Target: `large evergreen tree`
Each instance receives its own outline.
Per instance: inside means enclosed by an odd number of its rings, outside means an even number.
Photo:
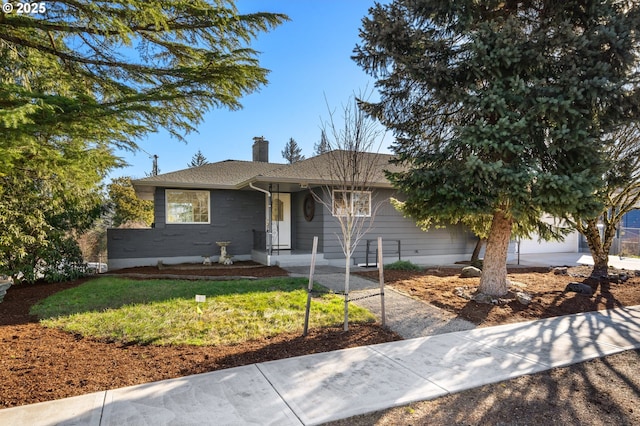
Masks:
[[[0,13],[0,204],[3,225],[0,229],[0,269],[33,261],[27,256],[44,252],[63,234],[86,227],[81,218],[95,218],[102,202],[93,195],[100,193],[100,183],[110,169],[121,164],[113,151],[116,146],[136,150],[136,139],[163,127],[180,140],[193,129],[211,107],[240,108],[239,99],[266,83],[267,70],[259,66],[256,52],[248,46],[254,38],[287,19],[285,15],[264,13],[240,15],[231,0],[127,0],[123,1],[61,0],[43,3],[37,14]],[[64,215],[61,202],[79,201],[87,214]],[[38,207],[41,203],[24,204],[27,200],[46,200],[46,214]]]
[[[419,220],[439,224],[458,222],[471,215],[490,215],[491,222],[479,291],[498,296],[507,293],[506,262],[508,245],[514,226],[526,231],[553,231],[539,220],[544,211],[559,217],[593,215],[598,207],[594,195],[603,183],[602,136],[638,117],[639,91],[638,68],[640,13],[638,2],[602,1],[430,1],[397,0],[388,5],[376,5],[364,20],[361,35],[364,44],[356,47],[354,60],[376,78],[381,100],[364,106],[394,132],[397,140],[392,147],[399,162],[407,164],[408,171],[390,175],[391,180],[407,196],[403,211]]]
[[[3,65],[0,69],[2,97],[0,118],[6,141],[13,141],[9,147],[26,145],[36,131],[59,135],[80,134],[88,140],[105,140],[133,147],[135,138],[163,127],[179,138],[192,129],[210,107],[240,108],[239,98],[266,83],[267,70],[259,66],[256,53],[247,44],[260,33],[280,24],[286,17],[282,15],[263,13],[239,15],[232,1],[178,0],[129,0],[123,2],[80,0],[47,2],[45,13],[19,15],[14,13],[0,15],[0,48]],[[3,167],[12,161],[10,156],[0,160]]]

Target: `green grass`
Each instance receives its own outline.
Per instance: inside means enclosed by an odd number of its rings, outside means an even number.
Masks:
[[[57,293],[33,306],[30,312],[40,318],[43,325],[101,339],[131,343],[165,345],[219,345],[234,344],[287,332],[303,332],[307,281],[303,278],[278,278],[261,280],[215,281],[153,280],[140,281],[110,277],[101,277],[87,282],[78,287]],[[332,293],[312,300],[310,327],[334,326],[343,322],[343,298]],[[352,304],[349,310],[349,322],[372,322],[376,319],[370,312]],[[206,296],[206,303],[195,303],[195,294]]]

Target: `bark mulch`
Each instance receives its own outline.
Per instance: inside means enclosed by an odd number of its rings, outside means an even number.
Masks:
[[[0,306],[0,338],[2,353],[0,360],[0,408],[21,405],[276,359],[396,340],[400,337],[376,324],[350,326],[348,333],[339,328],[311,330],[306,338],[292,334],[230,346],[200,348],[187,346],[165,347],[108,343],[43,327],[29,313],[30,306],[53,293],[79,285],[86,279],[68,283],[23,285],[12,286]],[[339,425],[391,425],[402,424],[471,425],[606,424],[627,425],[640,424],[640,351],[629,351],[613,356],[470,390],[454,395],[335,422]],[[456,288],[467,287],[471,293],[478,282],[477,278],[460,279],[459,269],[439,269],[418,273],[394,271],[385,271],[387,285],[475,323],[480,327],[616,307],[640,305],[640,277],[635,276],[623,283],[593,281],[588,279],[588,268],[571,268],[566,275],[557,275],[546,269],[526,269],[512,270],[509,277],[522,290],[532,294],[532,303],[526,307],[514,301],[497,306],[481,304],[458,297]],[[283,277],[287,272],[279,268],[242,264],[231,267],[195,268],[191,266],[165,268],[161,271],[154,267],[118,271],[119,274],[140,274],[149,278],[160,275]],[[592,297],[564,291],[567,282],[585,282],[596,290]]]

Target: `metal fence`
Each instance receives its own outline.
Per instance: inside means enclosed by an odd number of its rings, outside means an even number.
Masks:
[[[614,241],[614,251],[617,247],[617,253],[612,253],[622,256],[640,256],[640,228],[619,227],[617,241]]]
[[[640,256],[640,228],[620,227],[618,229],[610,250],[610,255],[629,256]],[[579,247],[581,252],[589,253],[589,247],[583,234],[581,235],[579,241],[580,242]]]

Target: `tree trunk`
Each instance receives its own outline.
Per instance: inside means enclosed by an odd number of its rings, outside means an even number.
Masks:
[[[486,240],[481,238],[479,238],[475,246],[471,257],[471,261],[472,263],[478,260],[479,260],[479,256],[482,248]]]
[[[504,212],[498,211],[494,213],[487,243],[483,264],[483,270],[480,282],[479,292],[493,296],[503,296],[508,292],[507,277],[507,269],[506,265],[508,248],[511,234],[512,224],[512,219],[507,218]]]
[[[599,278],[608,276],[608,254],[600,251],[596,254],[592,252],[592,256],[594,261],[594,265],[591,274],[592,277],[597,277]]]
[[[350,254],[347,254],[345,264],[345,283],[344,306],[344,328],[343,326],[344,331],[348,331],[348,318],[349,296],[350,274],[350,266],[351,258]]]
[[[596,220],[591,220],[586,222],[586,226],[583,227],[583,233],[587,241],[594,262],[594,266],[591,275],[593,277],[604,277],[608,275],[608,259],[609,252],[615,231],[612,234],[611,238],[607,238],[607,235],[611,233],[604,229],[605,236],[604,241],[601,237],[600,229],[598,228]]]

